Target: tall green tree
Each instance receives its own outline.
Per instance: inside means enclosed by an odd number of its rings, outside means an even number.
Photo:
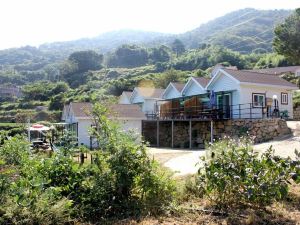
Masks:
[[[285,56],[287,59],[296,64],[300,64],[300,8],[297,8],[294,13],[285,19],[284,23],[281,24],[276,27],[274,33],[275,31],[275,37],[273,43],[274,48],[276,52],[280,54]]]
[[[172,44],[172,49],[176,54],[178,56],[182,54],[184,51],[185,53],[185,47],[182,41],[178,39],[175,39]]]
[[[78,65],[78,72],[86,72],[89,70],[97,70],[102,68],[103,56],[102,54],[99,54],[94,51],[90,50],[86,51],[78,51],[73,53],[69,56],[69,60],[72,61]]]

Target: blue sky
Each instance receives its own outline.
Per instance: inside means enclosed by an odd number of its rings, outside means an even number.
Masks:
[[[57,41],[63,41],[76,39],[84,37],[93,37],[105,32],[121,29],[136,29],[148,31],[154,31],[166,33],[181,33],[196,28],[201,24],[232,11],[248,7],[260,9],[292,9],[300,7],[300,0],[196,0],[0,0],[0,27],[1,31],[0,36],[0,49],[30,45],[36,46],[43,43]]]

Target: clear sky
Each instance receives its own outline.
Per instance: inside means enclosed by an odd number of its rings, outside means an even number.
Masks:
[[[72,40],[84,37],[93,37],[105,32],[121,29],[136,29],[148,31],[154,31],[166,33],[181,33],[196,28],[201,24],[232,11],[248,7],[259,9],[294,9],[300,6],[300,0],[0,0],[0,49],[25,45],[38,45],[47,42]]]

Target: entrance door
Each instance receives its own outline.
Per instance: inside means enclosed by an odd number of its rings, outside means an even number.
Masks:
[[[231,95],[229,92],[228,94],[224,94],[223,103],[223,109],[225,114],[224,117],[226,118],[230,118],[231,116]]]
[[[221,113],[222,113],[224,119],[225,118],[230,118],[231,116],[231,93],[227,93],[225,94],[221,94],[217,95],[217,106]]]

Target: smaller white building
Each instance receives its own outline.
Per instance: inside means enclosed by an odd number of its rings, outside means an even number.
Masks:
[[[123,91],[120,97],[119,98],[119,104],[131,104],[130,100],[132,93],[132,91]]]
[[[62,116],[62,121],[66,122],[71,127],[78,139],[78,143],[79,145],[83,144],[90,147],[91,143],[91,137],[89,132],[93,124],[92,116],[91,114],[93,106],[92,103],[82,102],[80,103],[70,103],[69,105],[65,105]],[[141,135],[142,131],[142,120],[146,119],[144,114],[138,105],[126,104],[116,104],[110,106],[109,110],[111,111],[110,116],[111,119],[119,122],[124,132],[134,131],[137,135]]]
[[[165,99],[172,99],[182,97],[181,92],[185,85],[184,83],[172,82],[170,82],[170,83],[164,91],[162,95],[162,98]]]
[[[162,100],[162,95],[164,91],[164,89],[151,88],[139,87],[135,87],[133,91],[130,100],[131,104],[136,104],[140,106],[142,110],[145,114],[155,114],[160,103],[158,102]]]
[[[205,94],[207,92],[206,90],[206,86],[209,82],[210,81],[208,78],[202,77],[191,77],[187,82],[181,92],[181,94],[183,97],[188,96],[192,96],[201,94]]]

